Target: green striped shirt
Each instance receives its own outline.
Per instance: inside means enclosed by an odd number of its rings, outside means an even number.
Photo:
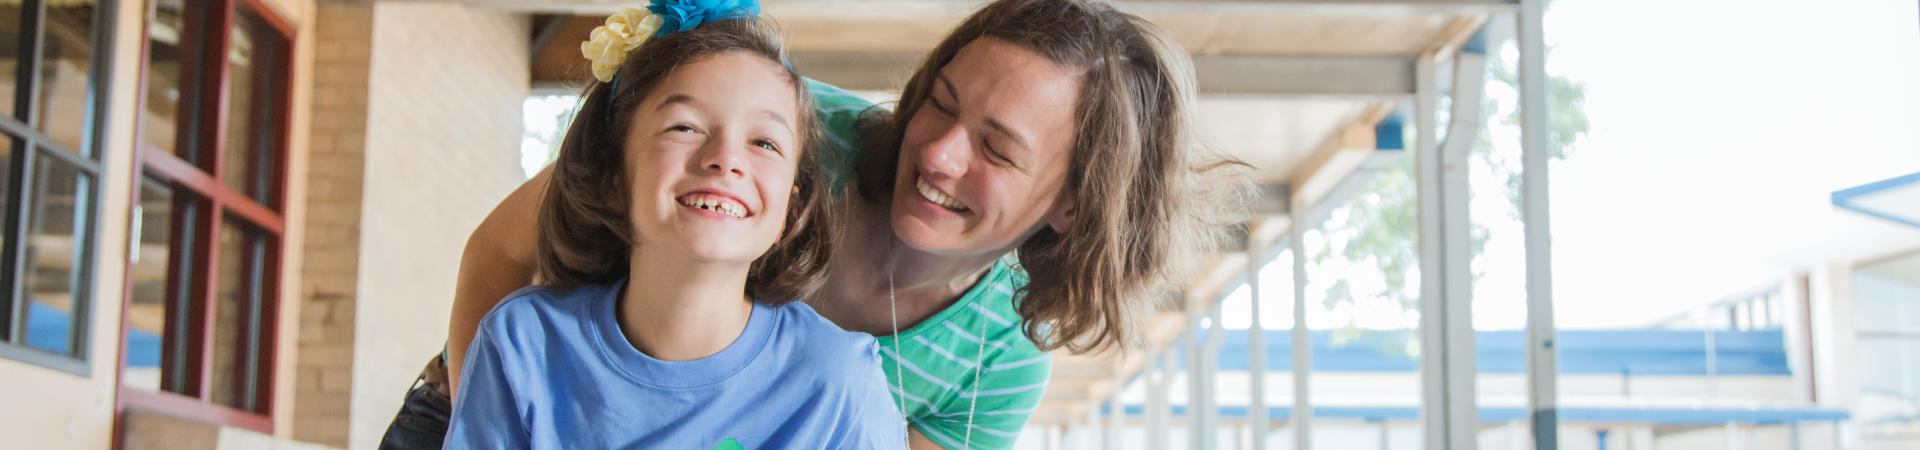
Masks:
[[[954,304],[917,325],[894,336],[878,338],[884,371],[896,400],[904,406],[909,423],[928,438],[949,449],[1010,449],[1040,402],[1050,375],[1051,357],[1034,346],[1024,335],[1014,304],[1016,289],[1027,281],[1010,256],[997,261],[987,274]],[[822,163],[839,192],[851,179],[854,163],[866,145],[856,126],[859,115],[873,104],[836,87],[808,79],[823,129]]]

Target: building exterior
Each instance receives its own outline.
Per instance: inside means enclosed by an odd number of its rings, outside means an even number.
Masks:
[[[576,44],[612,7],[599,1],[139,0],[26,0],[0,3],[1,98],[0,131],[12,139],[0,154],[0,426],[0,447],[32,449],[374,449],[422,365],[442,348],[458,263],[469,232],[522,179],[522,104],[531,95],[564,92],[584,78]],[[1161,304],[1148,347],[1125,359],[1056,354],[1049,392],[1021,440],[1023,448],[1281,448],[1302,440],[1328,448],[1530,448],[1529,421],[1559,404],[1558,444],[1569,449],[1722,448],[1894,449],[1920,447],[1920,340],[1920,259],[1907,247],[1808,265],[1766,289],[1645,329],[1545,333],[1473,331],[1468,297],[1435,291],[1418,334],[1453,326],[1452,334],[1423,334],[1422,359],[1364,344],[1368,338],[1405,346],[1410,331],[1380,333],[1342,347],[1328,330],[1227,330],[1221,304],[1252,270],[1280,259],[1282,248],[1396,159],[1419,158],[1422,201],[1463,194],[1464,181],[1411,150],[1465,151],[1437,137],[1440,99],[1450,98],[1451,117],[1476,117],[1491,23],[1519,24],[1523,75],[1540,64],[1539,0],[1306,1],[1266,0],[1221,4],[1122,2],[1160,25],[1192,51],[1203,97],[1198,114],[1216,145],[1259,167],[1264,201],[1249,220],[1247,246],[1217,254],[1183,297]],[[766,0],[766,11],[789,32],[795,66],[809,75],[882,99],[975,2],[890,0],[889,8],[850,10],[839,0]],[[1460,233],[1463,208],[1422,204],[1421,233]],[[1312,404],[1294,402],[1292,366],[1314,367]],[[1460,246],[1419,250],[1442,268],[1468,257]],[[1529,114],[1542,111],[1543,85],[1517,88]],[[1311,413],[1314,438],[1295,438],[1298,411]],[[1286,308],[1288,292],[1265,293],[1267,308]],[[1467,279],[1465,271],[1445,271],[1430,286]],[[1546,119],[1525,119],[1532,139]]]
[[[517,163],[521,104],[528,92],[529,18],[520,14],[433,3],[131,0],[15,2],[0,7],[9,63],[25,75],[7,91],[16,113],[0,120],[15,145],[5,152],[7,307],[8,338],[0,346],[0,432],[9,448],[373,448],[422,364],[441,347],[457,262],[468,231],[523,178]]]

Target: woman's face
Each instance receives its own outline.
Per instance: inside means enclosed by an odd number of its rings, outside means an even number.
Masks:
[[[1064,229],[1073,217],[1071,196],[1064,188],[1076,128],[1075,109],[1081,82],[1079,70],[1056,64],[1038,54],[996,37],[981,37],[961,48],[950,62],[937,72],[930,97],[913,112],[903,139],[890,217],[896,235],[914,249],[943,254],[1005,253],[1045,226]]]
[[[699,261],[750,264],[779,239],[786,219],[799,156],[795,94],[781,66],[744,52],[728,52],[689,61],[672,70],[636,109],[626,142],[627,175],[631,183],[631,218],[638,240],[651,251],[673,251]]]

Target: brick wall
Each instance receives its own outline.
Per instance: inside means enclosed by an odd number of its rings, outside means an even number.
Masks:
[[[361,207],[368,108],[367,101],[372,49],[374,9],[369,5],[323,4],[317,10],[315,24],[316,53],[314,58],[312,118],[308,148],[305,227],[299,304],[298,349],[294,372],[293,439],[336,446],[348,445],[359,262]]]
[[[329,383],[349,385],[352,390],[348,448],[373,449],[402,402],[402,396],[424,363],[443,347],[460,254],[468,235],[496,203],[522,181],[518,150],[523,126],[520,109],[529,91],[530,21],[523,15],[493,10],[476,10],[449,3],[380,2],[373,6],[371,64],[368,72],[363,181],[361,195],[357,290],[351,380],[332,381],[323,374],[322,389]],[[330,214],[315,208],[314,216]]]

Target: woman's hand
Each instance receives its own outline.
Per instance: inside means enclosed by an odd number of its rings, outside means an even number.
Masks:
[[[481,320],[506,296],[534,282],[538,213],[552,172],[549,166],[517,188],[497,205],[469,237],[461,258],[447,340],[447,366],[450,392],[457,389],[467,350],[477,332]]]

